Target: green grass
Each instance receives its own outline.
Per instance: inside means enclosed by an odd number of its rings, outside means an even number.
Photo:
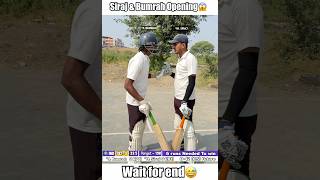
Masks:
[[[103,63],[114,63],[127,62],[137,53],[129,49],[128,50],[122,49],[114,49],[116,48],[111,49],[107,48],[108,49],[103,49],[102,54],[102,59]]]
[[[132,49],[118,48],[107,48],[102,50],[102,56],[103,62],[108,63],[115,63],[121,61],[125,61],[123,62],[129,61],[131,57],[133,57],[136,53],[137,51]],[[177,55],[173,54],[168,58],[167,58],[166,62],[173,63],[171,64],[176,64],[177,62]],[[205,58],[201,57],[197,57],[199,66],[200,65],[206,65],[206,61]]]
[[[204,74],[206,73],[200,70],[199,76],[198,74],[197,77],[197,87],[207,87],[211,86],[218,87],[218,79],[213,77],[207,76]]]

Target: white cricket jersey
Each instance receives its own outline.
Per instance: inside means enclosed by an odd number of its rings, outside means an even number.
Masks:
[[[145,98],[147,92],[148,80],[150,61],[150,60],[148,56],[144,54],[140,51],[135,56],[130,59],[128,66],[127,74],[127,78],[134,80],[133,85],[134,87],[140,95],[144,98]],[[138,106],[139,102],[127,92],[126,95],[126,103],[134,106]]]
[[[195,56],[188,51],[184,53],[182,57],[178,59],[178,62],[176,66],[176,70],[174,83],[175,93],[175,98],[180,99],[178,100],[183,100],[184,97],[186,92],[187,87],[189,83],[188,76],[195,74],[196,76],[197,70],[197,60]],[[195,87],[194,89],[191,96],[190,96],[189,100],[193,100],[196,98],[195,93]]]

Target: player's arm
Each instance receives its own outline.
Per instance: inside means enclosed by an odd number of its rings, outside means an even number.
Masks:
[[[184,102],[187,102],[192,94],[193,91],[195,86],[196,78],[196,74],[191,74],[193,75],[188,76],[188,85],[186,89],[185,95],[183,99]]]
[[[192,94],[195,86],[196,77],[197,67],[197,59],[195,58],[191,59],[190,58],[187,62],[188,76],[188,83],[184,97],[181,103],[180,110],[184,117],[188,118],[190,116],[191,110],[188,106],[187,102]]]
[[[84,76],[84,74],[86,70],[89,66],[89,64],[79,60],[70,57],[65,61],[61,83],[64,87],[75,100],[85,109],[89,112],[93,114],[98,118],[101,120],[102,118],[102,102],[98,95],[97,95]]]
[[[125,90],[134,98],[138,101],[139,101],[139,102],[144,100],[144,99],[137,91],[134,87],[133,84],[134,80],[127,78],[126,79],[124,85]]]
[[[227,107],[225,112],[223,116],[223,119],[233,122],[236,120],[247,101],[250,95],[255,81],[257,76],[258,61],[259,55],[259,48],[253,48],[247,48],[239,52],[238,54],[239,72],[236,78],[231,92],[231,96]]]

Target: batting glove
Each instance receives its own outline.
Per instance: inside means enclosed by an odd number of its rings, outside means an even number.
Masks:
[[[247,150],[248,150],[248,145],[242,141],[237,138],[234,134],[234,124],[229,121],[225,120],[220,121],[222,122],[218,122],[223,125],[219,127],[219,133],[218,137],[219,145],[219,154],[229,162],[232,167],[236,169],[240,169],[241,167],[240,161],[242,161],[243,160]]]
[[[186,102],[182,102],[182,103],[179,109],[183,115],[186,119],[189,119],[190,116],[192,112],[193,111],[189,108],[188,107]]]
[[[144,100],[142,101],[140,101],[139,104],[139,111],[148,116],[149,113],[152,109],[150,102],[148,102]]]

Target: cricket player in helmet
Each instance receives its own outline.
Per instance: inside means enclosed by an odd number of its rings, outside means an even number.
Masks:
[[[141,35],[139,43],[139,50],[145,50],[149,53],[151,54],[149,55],[154,54],[158,52],[158,41],[155,34],[152,32],[148,32],[146,33],[142,35]]]
[[[126,101],[128,109],[129,119],[129,134],[130,132],[129,141],[129,150],[142,150],[142,139],[145,127],[146,117],[151,109],[151,104],[145,99],[147,91],[148,82],[148,78],[152,78],[149,72],[150,61],[149,56],[157,52],[157,48],[158,42],[156,35],[152,32],[148,32],[143,34],[142,34],[140,38],[139,51],[135,56],[130,59],[128,66],[127,73],[127,77],[124,84],[124,87],[127,92],[126,95]]]

